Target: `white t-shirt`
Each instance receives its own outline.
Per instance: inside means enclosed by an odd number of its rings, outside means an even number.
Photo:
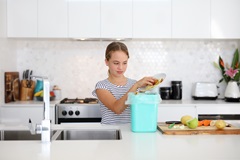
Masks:
[[[95,87],[95,90],[92,92],[93,96],[97,97],[96,92],[97,89],[104,89],[109,91],[117,100],[121,98],[136,82],[136,80],[131,79],[127,78],[127,82],[125,85],[121,86],[116,85],[111,83],[108,79],[103,80],[98,82]],[[126,123],[130,123],[130,107],[128,106],[121,114],[117,114],[113,112],[109,109],[99,100],[100,108],[102,115],[102,119],[101,123],[106,124],[115,124]]]

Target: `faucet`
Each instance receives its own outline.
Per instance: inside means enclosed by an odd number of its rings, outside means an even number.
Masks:
[[[32,76],[30,77],[39,78],[43,80],[43,102],[44,100],[43,107],[43,119],[41,123],[42,124],[36,124],[36,127],[33,126],[31,120],[30,118],[29,120],[29,126],[28,124],[31,134],[41,134],[41,141],[44,142],[50,142],[51,136],[51,130],[50,125],[51,127],[50,118],[50,84],[47,77],[37,76]]]

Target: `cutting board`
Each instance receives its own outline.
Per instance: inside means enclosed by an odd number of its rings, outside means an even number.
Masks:
[[[19,100],[20,96],[20,85],[19,76],[19,72],[5,72],[5,103],[12,102],[10,101],[15,101]]]
[[[162,123],[158,123],[158,125],[157,127],[159,131],[166,135],[198,135],[203,134],[212,135],[229,134],[240,134],[240,128],[231,125],[231,127],[226,127],[223,129],[218,129],[214,126],[202,126],[198,127],[195,129],[191,129],[186,126],[185,125],[183,129],[178,128],[174,128],[174,127],[170,129],[168,128],[169,124]],[[179,125],[183,125],[181,124],[176,124],[175,126]]]

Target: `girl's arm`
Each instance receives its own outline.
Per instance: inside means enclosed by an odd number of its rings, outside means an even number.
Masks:
[[[155,79],[156,78],[150,77],[145,77],[135,83],[129,90],[129,91],[124,94],[121,98],[117,100],[108,90],[102,89],[97,89],[96,92],[98,98],[106,107],[112,111],[117,114],[121,114],[127,107],[127,105],[125,105],[125,101],[127,100],[128,94],[130,92],[136,92],[138,88],[143,87],[147,85],[152,85],[154,83]]]

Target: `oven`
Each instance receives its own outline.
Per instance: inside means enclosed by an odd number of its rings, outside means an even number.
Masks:
[[[55,122],[56,124],[67,123],[86,123],[101,122],[101,118],[100,105],[98,104],[98,100],[94,98],[89,98],[81,99],[77,98],[73,99],[65,98],[62,100],[61,100],[59,104],[56,104],[55,109]]]

